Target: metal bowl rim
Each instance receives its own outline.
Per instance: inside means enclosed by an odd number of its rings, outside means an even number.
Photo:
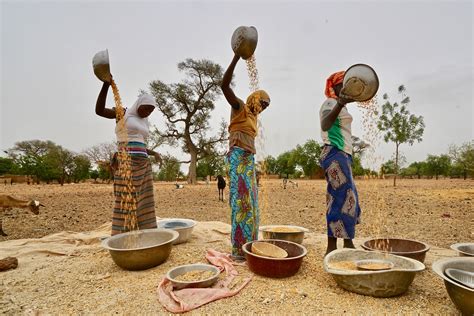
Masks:
[[[190,225],[185,227],[167,228],[162,228],[165,229],[178,230],[182,230],[192,228],[196,226],[197,225],[197,221],[191,219],[179,218],[165,218],[167,219],[163,219],[157,220],[157,225],[162,224],[164,224],[168,222],[182,222]]]
[[[361,244],[361,247],[365,249],[366,250],[377,251],[384,252],[397,255],[398,254],[417,254],[429,251],[431,246],[423,242],[411,239],[397,238],[373,238],[367,240]],[[426,248],[420,250],[414,251],[410,251],[406,252],[402,251],[385,251],[378,249],[371,248],[365,245],[369,242],[373,240],[400,240],[413,242],[421,244]]]
[[[469,263],[470,261],[473,265],[474,263],[474,258],[464,257],[455,257],[451,258],[446,258],[440,259],[432,263],[432,270],[446,282],[446,281],[455,286],[466,290],[470,292],[474,293],[474,289],[472,289],[456,282],[444,274],[444,271],[441,270],[441,266],[450,262],[454,262],[465,261]]]
[[[411,258],[395,255],[389,253],[389,256],[394,256],[403,260],[408,261],[414,264],[415,268],[411,269],[407,269],[393,268],[389,270],[381,270],[369,271],[359,270],[355,271],[351,270],[341,270],[333,269],[329,267],[329,259],[335,254],[343,252],[356,251],[362,251],[370,253],[374,253],[371,251],[356,249],[344,248],[346,249],[338,249],[331,252],[324,257],[323,263],[325,271],[331,274],[340,275],[362,275],[377,274],[397,272],[419,272],[425,270],[426,266],[422,263],[417,260]]]
[[[359,268],[361,267],[359,266],[367,262],[371,262],[384,263],[389,265],[390,267],[387,269],[382,269],[380,270],[392,270],[394,266],[394,263],[388,260],[376,259],[361,259],[363,260],[359,260],[355,261],[356,266]],[[380,269],[370,270],[371,269],[365,269],[361,268],[364,270],[371,271],[379,271]]]
[[[369,68],[373,73],[375,77],[377,84],[377,89],[376,89],[377,91],[380,85],[379,79],[377,74],[373,68],[373,67],[370,66],[366,64],[362,63],[356,63],[358,64],[354,64],[347,69],[344,74],[343,81],[344,83],[345,81],[345,75],[346,75],[348,71],[357,66],[363,66]],[[362,100],[359,102],[365,102],[373,98],[372,96],[371,98],[370,98],[366,100]]]
[[[468,253],[459,249],[459,247],[464,246],[473,246],[474,248],[474,243],[470,243],[468,242],[466,243],[456,243],[451,245],[450,248],[458,252],[466,255],[472,257],[474,256],[474,253]]]
[[[174,242],[179,237],[179,233],[178,232],[171,229],[153,228],[155,229],[145,229],[137,231],[139,232],[144,232],[142,233],[153,232],[162,232],[164,231],[172,234],[172,238],[169,240],[162,243],[150,246],[130,249],[115,248],[111,247],[108,245],[109,241],[117,239],[122,238],[124,234],[129,234],[130,232],[123,233],[119,234],[103,239],[101,243],[102,247],[109,250],[114,251],[126,252],[131,251],[137,251],[142,250],[149,249],[161,246]]]
[[[166,278],[167,278],[172,282],[181,285],[190,285],[204,282],[212,280],[218,278],[219,275],[221,271],[216,266],[208,264],[194,263],[196,264],[187,264],[178,266],[171,269],[166,273]],[[206,267],[211,268],[208,270],[204,270],[207,271],[211,271],[215,272],[215,274],[209,278],[197,281],[179,281],[175,279],[170,276],[171,272],[180,268],[187,267],[193,267],[195,266]]]
[[[288,261],[303,258],[307,255],[307,249],[303,246],[300,244],[293,242],[285,240],[273,239],[260,239],[262,240],[257,240],[248,242],[243,245],[242,249],[244,253],[255,257],[269,260],[280,261]],[[279,258],[275,258],[262,256],[255,254],[250,251],[246,250],[247,245],[250,245],[255,242],[271,242],[273,241],[282,242],[295,245],[299,247],[300,248],[302,248],[303,252],[301,255],[293,257]]]

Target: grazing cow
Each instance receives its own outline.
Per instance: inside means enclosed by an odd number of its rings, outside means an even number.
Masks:
[[[39,214],[39,210],[40,206],[45,206],[38,201],[34,200],[20,200],[4,194],[0,194],[0,215],[3,215],[3,211],[10,210],[13,208],[28,208],[35,215]],[[3,230],[2,225],[2,219],[0,216],[0,236],[8,236]]]
[[[222,175],[218,175],[217,178],[217,183],[219,195],[219,201],[224,201],[224,190],[226,186],[226,182],[223,176]]]

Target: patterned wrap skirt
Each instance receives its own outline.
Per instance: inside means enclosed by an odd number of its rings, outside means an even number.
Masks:
[[[138,230],[144,229],[157,228],[155,209],[152,168],[148,157],[141,155],[131,155],[131,164],[133,191],[131,194],[136,199],[136,210],[135,208]],[[115,203],[113,212],[112,227],[112,235],[126,232],[130,230],[124,219],[134,210],[128,210],[122,209],[122,201],[127,194],[127,181],[118,174],[118,169],[114,173],[114,189]]]
[[[233,257],[242,258],[244,255],[241,247],[246,243],[258,239],[259,212],[258,205],[258,196],[256,180],[256,174],[254,154],[234,145],[227,154],[227,160],[228,176],[230,180],[230,195],[229,200],[231,211],[231,223],[232,227],[231,232],[232,253]]]
[[[352,174],[352,157],[343,151],[333,146],[324,145],[320,160],[321,165],[325,171],[325,175],[327,182],[327,193],[326,195],[327,209],[326,215],[328,236],[337,238],[352,239],[355,237],[355,225],[360,223],[360,218],[361,212],[358,195]]]

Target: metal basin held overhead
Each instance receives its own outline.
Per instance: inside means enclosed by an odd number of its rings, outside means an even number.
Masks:
[[[93,67],[94,73],[97,77],[99,79],[102,81],[106,82],[110,82],[112,78],[110,71],[109,57],[108,50],[104,50],[99,52],[94,55],[92,63],[93,63]]]
[[[378,90],[379,85],[379,81],[376,73],[373,68],[368,65],[364,64],[356,64],[347,69],[344,75],[343,84],[343,88],[340,93],[345,96],[360,102],[368,101],[374,97]]]
[[[172,243],[179,237],[179,233],[175,231],[166,229],[147,229],[136,231],[120,234],[107,238],[102,241],[102,246],[109,251],[114,262],[123,269],[130,270],[145,270],[156,266],[166,261],[169,256],[171,251]]]
[[[249,27],[245,26],[239,26],[234,32],[231,39],[231,46],[234,52],[235,53],[245,60],[251,57],[254,53],[257,45],[258,39],[258,34],[256,28],[252,26]]]

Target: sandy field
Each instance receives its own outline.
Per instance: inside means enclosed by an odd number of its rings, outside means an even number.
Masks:
[[[157,217],[189,217],[200,221],[191,240],[174,248],[168,261],[155,268],[139,272],[123,271],[115,265],[107,252],[101,248],[97,238],[108,233],[112,202],[112,184],[43,185],[33,186],[22,185],[2,186],[0,192],[23,198],[37,198],[46,206],[37,217],[26,210],[15,209],[4,214],[3,227],[9,237],[0,237],[0,248],[8,255],[19,254],[19,268],[1,273],[0,286],[0,314],[39,313],[92,313],[97,314],[166,313],[157,300],[156,288],[163,275],[174,266],[187,263],[204,262],[205,249],[212,248],[221,251],[229,251],[229,224],[230,216],[227,203],[219,202],[216,184],[192,186],[177,190],[173,184],[155,183]],[[428,253],[425,271],[418,274],[407,293],[396,298],[380,299],[358,295],[341,289],[323,269],[322,262],[325,245],[325,181],[298,181],[298,187],[282,188],[280,180],[265,181],[261,196],[261,224],[292,224],[307,227],[311,231],[302,244],[308,248],[308,253],[298,274],[290,278],[279,280],[256,276],[244,290],[234,297],[214,302],[195,310],[195,314],[214,314],[251,312],[273,314],[389,313],[458,314],[444,288],[443,282],[431,271],[431,263],[438,258],[457,255],[448,247],[452,243],[474,241],[474,180],[400,180],[396,189],[389,180],[362,180],[357,182],[363,215],[362,222],[357,228],[356,246],[370,237],[383,236],[408,238],[427,242],[432,248]],[[21,253],[28,247],[11,248],[10,244],[26,238],[24,245],[44,244],[57,239],[64,252]],[[65,231],[84,232],[95,231],[67,241],[59,235],[48,236]]]

